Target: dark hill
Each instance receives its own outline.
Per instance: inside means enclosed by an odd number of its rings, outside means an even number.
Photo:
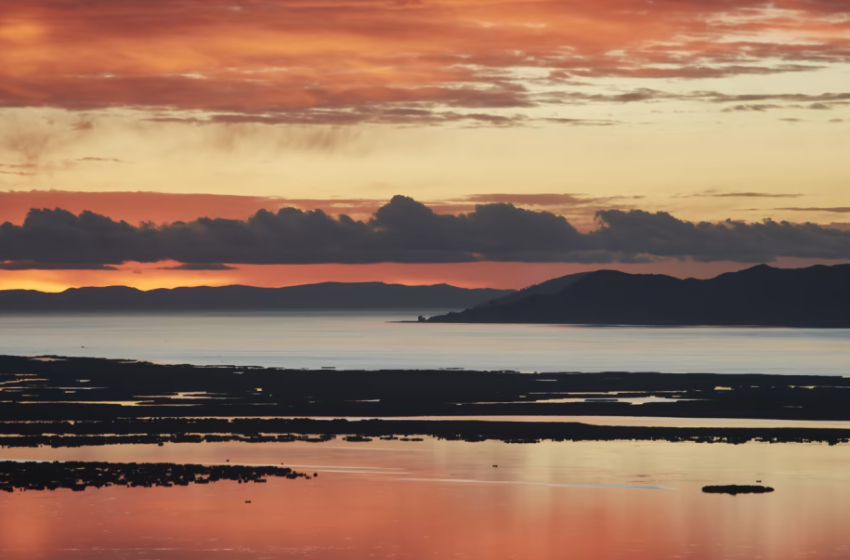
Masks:
[[[850,327],[850,265],[818,266],[801,269],[780,269],[760,265],[743,271],[724,274],[709,280],[679,279],[662,275],[641,275],[605,270],[560,278],[460,312],[429,318],[430,322],[485,323],[534,323],[624,325],[741,325],[827,327]]]
[[[117,311],[140,310],[270,310],[295,309],[446,309],[471,307],[481,302],[511,294],[512,290],[478,289],[465,289],[443,284],[428,286],[413,286],[375,283],[323,283],[280,288],[261,288],[245,286],[197,287],[143,291],[126,287],[111,287],[70,289],[60,293],[49,293],[25,290],[0,291],[0,311]]]

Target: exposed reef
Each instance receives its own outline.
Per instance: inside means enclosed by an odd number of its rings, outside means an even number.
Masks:
[[[122,418],[172,417],[360,417],[375,418],[417,416],[621,416],[806,420],[850,420],[850,377],[808,375],[609,373],[534,373],[451,370],[386,370],[376,371],[304,370],[231,366],[207,367],[86,358],[37,358],[0,356],[0,420],[110,420]]]
[[[375,439],[409,441],[422,441],[423,436],[452,441],[478,442],[492,440],[516,444],[537,443],[541,441],[656,441],[739,444],[755,441],[770,443],[823,443],[834,445],[850,442],[850,430],[814,428],[713,428],[602,426],[571,422],[523,422],[464,420],[365,420],[361,421],[298,419],[185,419],[160,418],[156,419],[126,419],[107,421],[22,423],[18,422],[0,422],[0,447],[73,447],[121,444],[208,443],[234,441],[252,443],[326,442],[339,437],[350,443],[367,443]]]
[[[291,479],[308,476],[285,467],[261,466],[215,465],[211,466],[191,464],[153,463],[62,462],[7,462],[0,462],[0,491],[12,493],[15,489],[40,491],[64,488],[76,491],[82,491],[89,487],[100,488],[114,486],[137,487],[162,487],[185,486],[192,484],[208,484],[220,481],[234,481],[238,483],[264,483],[268,477],[280,477]]]
[[[761,494],[774,492],[774,488],[758,485],[715,485],[713,486],[706,486],[701,490],[705,493],[726,494],[732,495],[745,494]]]

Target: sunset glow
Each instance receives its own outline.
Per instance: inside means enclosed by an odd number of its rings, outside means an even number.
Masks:
[[[688,222],[772,220],[816,224],[842,232],[850,229],[850,202],[847,198],[850,109],[850,15],[840,2],[773,2],[522,0],[510,3],[487,0],[387,2],[369,0],[299,1],[74,2],[9,0],[0,9],[0,223],[22,224],[30,208],[61,208],[77,214],[86,210],[131,224],[189,222],[201,217],[246,220],[262,209],[317,209],[366,221],[396,194],[412,197],[441,214],[470,213],[479,204],[505,203],[565,217],[579,232],[599,228],[596,212],[613,209],[665,212]],[[259,285],[286,285],[296,278],[312,281],[360,279],[514,286],[539,273],[512,277],[507,264],[497,278],[454,272],[455,265],[381,265],[356,270],[323,265],[306,272],[249,266],[233,271],[152,273],[146,270],[144,282],[117,271],[70,271],[53,262],[50,271],[0,272],[0,286],[55,289],[85,282],[153,287],[236,281]],[[654,256],[655,269],[683,276],[703,274],[691,258]],[[714,264],[712,271],[737,269]],[[546,264],[546,271],[570,269]],[[128,261],[120,270],[139,269]]]

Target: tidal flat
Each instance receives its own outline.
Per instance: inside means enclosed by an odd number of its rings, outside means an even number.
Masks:
[[[524,373],[513,371],[429,370],[312,370],[225,365],[217,366],[174,365],[128,360],[51,356],[0,356],[0,421],[109,420],[135,418],[267,418],[338,417],[384,418],[395,417],[599,416],[774,419],[779,420],[850,421],[850,378],[844,376],[683,373],[608,372],[600,373]]]
[[[0,356],[0,462],[2,480],[0,496],[0,558],[15,560],[76,560],[126,558],[181,560],[288,558],[335,560],[357,557],[538,559],[647,560],[677,556],[705,560],[733,558],[786,560],[805,554],[819,558],[847,558],[850,545],[842,520],[850,514],[850,378],[812,375],[609,373],[523,373],[512,371],[421,370],[344,371],[225,366],[213,367],[56,356]],[[725,495],[704,491],[704,487],[745,488],[774,487],[775,493]]]
[[[471,442],[493,440],[508,442],[650,440],[740,443],[751,441],[844,443],[850,440],[850,428],[840,422],[850,420],[850,378],[827,376],[623,373],[557,373],[535,374],[452,370],[368,371],[309,370],[228,366],[212,367],[87,358],[1,356],[0,371],[0,447],[58,447],[239,441],[256,443],[330,440],[338,437],[364,441],[373,438],[413,438],[420,436]],[[784,421],[789,425],[727,426],[728,419]],[[667,419],[667,425],[633,425],[636,417]],[[610,425],[592,425],[587,419],[607,418]],[[704,422],[700,428],[686,423],[693,418]]]

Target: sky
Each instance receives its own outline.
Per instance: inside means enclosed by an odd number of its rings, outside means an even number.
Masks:
[[[784,267],[850,261],[850,4],[842,0],[389,0],[3,0],[0,8],[0,289],[62,290],[69,287],[124,284],[143,288],[233,284],[280,286],[323,281],[377,281],[519,288],[554,276],[600,268],[704,277],[765,262]]]

